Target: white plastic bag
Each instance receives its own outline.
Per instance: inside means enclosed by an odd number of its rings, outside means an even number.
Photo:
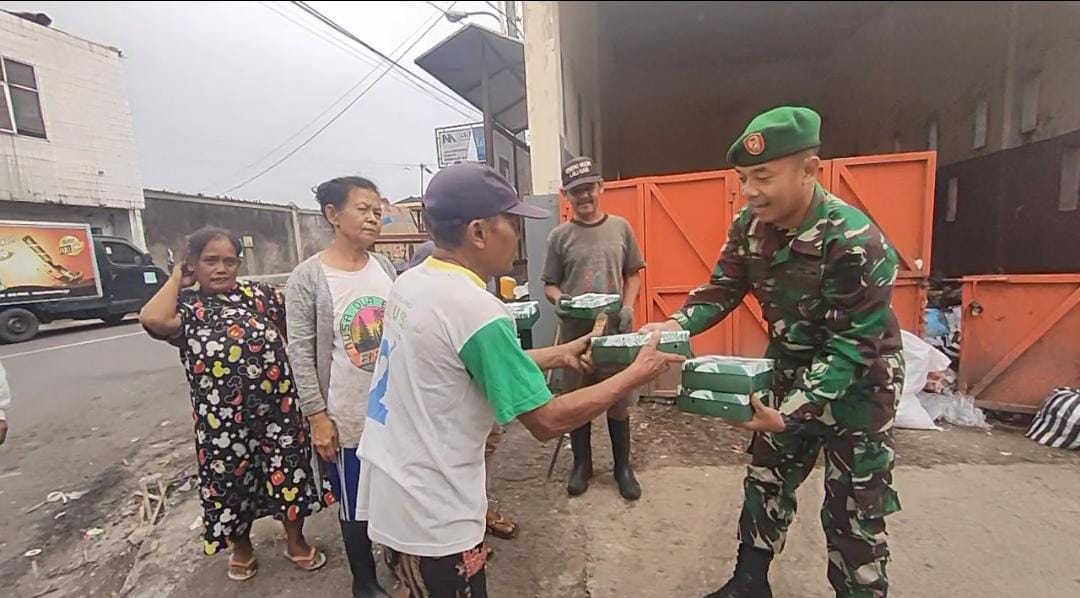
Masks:
[[[905,330],[902,333],[903,348],[906,365],[904,385],[897,411],[895,425],[901,428],[925,430],[929,429],[940,430],[934,423],[934,419],[929,415],[920,402],[917,395],[925,386],[930,372],[937,372],[948,368],[951,362],[947,356],[912,333]]]
[[[953,425],[986,429],[991,427],[986,421],[984,412],[975,405],[973,397],[954,393],[941,394],[933,393],[919,393],[918,398],[925,411],[935,421],[942,418],[947,422]]]

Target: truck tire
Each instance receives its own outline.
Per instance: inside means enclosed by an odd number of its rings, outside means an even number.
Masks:
[[[20,308],[13,308],[0,312],[0,341],[11,344],[25,342],[36,336],[39,328],[39,321],[34,313]]]

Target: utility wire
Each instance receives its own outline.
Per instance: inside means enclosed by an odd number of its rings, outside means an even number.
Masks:
[[[367,49],[383,60],[390,62],[392,67],[397,67],[402,72],[420,84],[456,102],[466,105],[462,100],[438,87],[418,75],[409,69],[401,65],[398,61],[383,53],[358,37],[351,32],[328,17],[301,0],[292,0],[292,3],[298,6],[336,31]],[[475,111],[475,107],[469,106],[469,108]]]
[[[376,79],[368,85],[352,100],[346,105],[332,118],[295,148],[267,167],[240,183],[223,192],[224,195],[245,186],[261,177],[286,161],[306,146],[339,119],[384,77],[391,72],[396,62],[388,57],[389,63]],[[402,55],[406,54],[414,47],[440,22],[436,18],[426,30],[403,51]]]
[[[253,168],[275,154],[301,135],[304,131],[327,115],[332,109],[349,96],[369,79],[378,69],[380,65],[360,53],[356,50],[333,38],[325,38],[313,29],[278,10],[273,6],[265,2],[258,2],[263,6],[325,41],[332,41],[351,53],[356,57],[372,67],[372,70],[365,74],[360,80],[332,102],[321,112],[280,143],[250,163],[204,187],[203,192],[215,187]],[[429,27],[442,17],[436,14],[435,20],[424,23],[409,35],[393,50],[392,54],[396,53],[411,39],[422,31],[425,26]],[[430,96],[434,99],[441,101],[438,97]],[[431,94],[421,89],[424,93]]]

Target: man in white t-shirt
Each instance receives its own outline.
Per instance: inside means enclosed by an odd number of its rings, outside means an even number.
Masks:
[[[368,393],[382,335],[384,307],[396,271],[387,258],[369,250],[381,233],[383,201],[375,185],[368,179],[351,175],[326,181],[316,188],[316,198],[335,234],[329,247],[298,266],[288,281],[286,293],[286,313],[290,341],[288,349],[302,411],[311,423],[312,441],[338,504],[342,534],[353,577],[353,598],[384,596],[378,585],[366,523],[356,517],[356,491],[362,466],[356,452],[366,417]]]
[[[511,270],[520,237],[521,217],[545,217],[545,211],[524,204],[505,178],[486,166],[469,163],[446,168],[433,177],[423,199],[425,219],[437,245],[431,258],[401,275],[392,287],[386,309],[384,333],[368,404],[368,415],[359,452],[363,461],[358,499],[360,516],[368,520],[371,539],[385,546],[395,575],[412,597],[486,597],[484,534],[486,506],[484,444],[492,425],[519,419],[537,439],[553,439],[605,412],[628,391],[655,378],[683,358],[657,352],[655,338],[628,369],[599,384],[553,398],[540,370],[560,367],[587,368],[588,336],[564,345],[524,352],[518,344],[514,322],[506,306],[485,290],[485,281]]]

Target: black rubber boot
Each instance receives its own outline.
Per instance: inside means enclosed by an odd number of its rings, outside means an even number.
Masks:
[[[622,421],[613,419],[609,417],[607,421],[611,441],[614,464],[614,477],[617,483],[621,496],[627,500],[638,500],[641,495],[641,488],[635,476],[630,463],[631,439],[629,418]]]
[[[371,540],[368,535],[368,523],[364,521],[340,521],[340,526],[348,560],[353,578],[352,591],[353,598],[389,598],[378,584]]]
[[[772,598],[771,588],[768,581],[768,571],[773,556],[772,552],[740,543],[737,563],[731,578],[721,589],[706,596],[705,598]]]
[[[570,435],[573,458],[573,466],[567,484],[567,491],[570,496],[577,496],[582,494],[587,490],[593,473],[592,466],[591,441],[591,422],[586,424],[572,431]]]

